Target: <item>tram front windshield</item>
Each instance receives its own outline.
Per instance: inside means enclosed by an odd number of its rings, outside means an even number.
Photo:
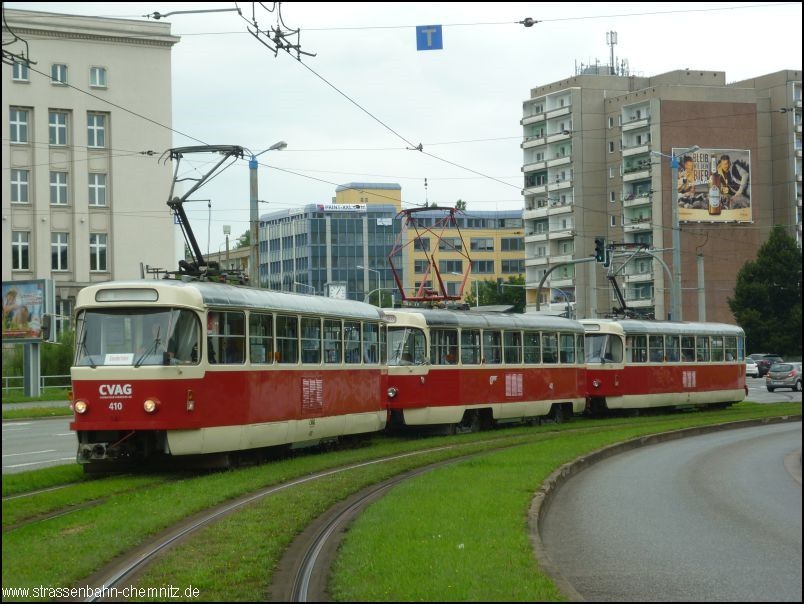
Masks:
[[[199,347],[201,324],[194,312],[180,309],[136,309],[117,308],[104,310],[94,309],[81,311],[77,321],[75,366],[126,366],[196,364],[200,361]]]
[[[585,359],[586,363],[604,363],[608,362],[621,363],[623,358],[622,340],[617,336],[610,334],[587,334],[585,337],[585,349],[586,355]]]
[[[390,366],[403,365],[419,365],[428,363],[428,354],[425,335],[422,330],[413,328],[388,328],[388,363]]]

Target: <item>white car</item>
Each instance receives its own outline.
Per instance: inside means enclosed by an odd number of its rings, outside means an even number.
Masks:
[[[746,377],[752,377],[759,378],[759,369],[756,361],[750,358],[746,358]]]

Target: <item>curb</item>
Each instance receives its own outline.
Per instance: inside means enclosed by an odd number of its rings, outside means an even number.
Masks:
[[[802,415],[787,415],[785,416],[747,420],[689,428],[639,437],[599,449],[563,465],[548,476],[534,495],[528,513],[528,521],[530,541],[540,567],[554,582],[562,594],[570,601],[585,601],[581,595],[563,575],[551,559],[543,543],[541,533],[541,525],[556,492],[566,481],[586,468],[615,455],[642,447],[671,441],[687,437],[734,429],[780,423],[802,422]]]

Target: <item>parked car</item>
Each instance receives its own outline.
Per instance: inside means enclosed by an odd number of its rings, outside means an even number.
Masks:
[[[778,388],[791,388],[791,390],[798,392],[802,392],[802,363],[774,363],[771,367],[766,377],[766,386],[768,391],[772,392]]]
[[[750,357],[746,359],[746,376],[750,377],[759,378],[759,369],[756,361]]]
[[[784,361],[782,357],[776,354],[759,353],[755,354],[751,354],[748,358],[754,359],[758,365],[759,377],[761,377],[767,374],[770,368],[773,363],[783,363]]]

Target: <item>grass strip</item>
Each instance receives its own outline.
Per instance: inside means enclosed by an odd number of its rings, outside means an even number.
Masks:
[[[19,409],[2,410],[2,420],[38,419],[42,418],[72,416],[74,412],[67,406],[61,406],[57,407],[39,407]]]
[[[321,455],[311,455],[231,472],[197,476],[164,484],[145,486],[133,492],[110,494],[102,504],[75,513],[22,527],[7,534],[3,542],[3,587],[66,586],[76,584],[113,558],[187,516],[245,493],[324,469],[397,453],[446,444],[469,444],[475,441],[551,438],[558,433],[606,431],[624,426],[643,429],[644,433],[666,430],[668,425],[696,425],[786,414],[800,413],[800,404],[772,405],[741,404],[730,410],[669,416],[592,421],[582,420],[559,426],[555,425],[422,440],[402,438],[373,438],[371,446]],[[234,600],[263,597],[274,558],[262,558],[260,550],[253,547],[255,538],[266,548],[281,552],[288,541],[287,532],[267,530],[262,526],[285,526],[293,536],[331,502],[331,498],[316,504],[316,499],[330,490],[337,493],[335,501],[366,484],[362,477],[368,477],[368,485],[383,478],[364,470],[341,474],[335,482],[345,481],[345,486],[322,488],[319,481],[308,492],[300,494],[301,501],[310,500],[310,512],[301,503],[265,504],[272,506],[268,512],[256,513],[251,521],[241,512],[222,524],[233,527],[218,540],[220,551],[203,540],[203,560],[195,564],[211,569],[203,583],[217,599]],[[161,561],[159,565],[172,585],[189,584],[185,573],[178,568],[172,569]],[[245,597],[238,586],[251,582],[261,586],[263,596],[255,596],[252,588]],[[230,578],[231,572],[239,578],[236,582]],[[420,463],[431,463],[422,455]],[[272,496],[269,501],[281,501]]]

